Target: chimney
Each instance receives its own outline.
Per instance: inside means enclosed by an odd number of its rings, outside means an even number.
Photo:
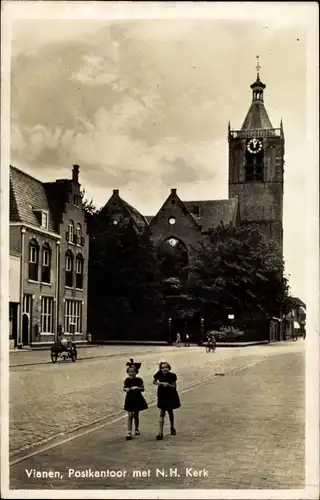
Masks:
[[[113,195],[115,196],[119,196],[119,189],[113,189]]]
[[[79,165],[73,165],[72,175],[72,179],[74,183],[79,183],[79,169],[80,169]]]
[[[174,195],[178,194],[177,193],[177,189],[176,188],[172,188],[171,190],[171,194]]]

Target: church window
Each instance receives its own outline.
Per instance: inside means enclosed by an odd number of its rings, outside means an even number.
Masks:
[[[248,182],[252,182],[254,179],[254,168],[252,164],[247,164],[246,167],[246,175],[245,180]]]
[[[256,164],[254,180],[262,182],[263,180],[263,166],[262,164],[258,164],[257,166]]]
[[[258,163],[260,164],[248,164],[246,165],[245,176],[245,181],[248,182],[263,182],[263,173],[264,169],[262,163]]]
[[[171,238],[167,240],[169,245],[172,247],[174,247],[180,242],[175,238]]]
[[[159,249],[161,257],[160,261],[161,263],[160,267],[162,275],[167,279],[172,278],[176,278],[183,281],[187,279],[188,273],[187,269],[188,263],[188,253],[186,245],[181,241],[174,237],[170,237],[162,242]]]

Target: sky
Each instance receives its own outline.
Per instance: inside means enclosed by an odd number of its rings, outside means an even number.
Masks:
[[[306,171],[304,167],[307,149],[306,126],[306,26],[299,16],[290,17],[290,4],[284,14],[275,18],[209,19],[107,19],[102,17],[95,19],[21,19],[13,21],[11,40],[11,96],[10,131],[11,163],[43,181],[70,177],[73,164],[80,164],[80,180],[88,198],[93,198],[97,207],[104,205],[116,188],[122,197],[147,216],[157,212],[173,187],[182,199],[222,199],[228,197],[228,120],[234,129],[240,129],[251,102],[251,84],[256,78],[256,55],[260,56],[260,77],[267,86],[264,95],[265,105],[273,127],[279,127],[282,117],[285,137],[284,224],[284,255],[292,293],[303,298],[305,294],[305,274],[306,244],[301,232],[306,220]]]

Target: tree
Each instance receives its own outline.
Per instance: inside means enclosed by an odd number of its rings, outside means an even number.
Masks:
[[[99,211],[94,203],[93,199],[90,199],[86,197],[85,189],[82,189],[80,194],[81,196],[82,203],[82,207],[85,212],[85,218],[87,225],[88,232],[89,234],[93,232],[95,224],[97,223],[97,216],[99,212]]]
[[[162,301],[154,249],[147,233],[139,235],[132,224],[122,225],[115,225],[109,216],[101,213],[97,216],[96,221],[90,240],[89,285],[89,314],[90,328],[103,338],[155,338],[160,335],[160,323],[162,326]]]
[[[258,318],[275,316],[279,317],[280,309],[287,299],[288,287],[287,281],[284,277],[284,265],[280,250],[274,242],[266,241],[257,229],[249,226],[241,227],[221,226],[216,229],[209,231],[196,254],[196,259],[190,269],[190,275],[189,284],[199,309],[205,315],[213,320],[227,318],[229,312],[241,317],[249,316]]]

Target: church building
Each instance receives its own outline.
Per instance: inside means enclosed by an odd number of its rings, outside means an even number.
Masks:
[[[284,168],[284,138],[282,120],[279,128],[273,128],[264,104],[264,93],[266,86],[260,79],[258,62],[256,81],[251,85],[252,93],[252,101],[241,128],[234,130],[229,125],[228,130],[229,156],[229,199],[215,200],[182,200],[179,196],[177,189],[173,188],[155,216],[144,216],[120,197],[119,190],[114,190],[113,194],[101,211],[114,218],[114,224],[128,223],[129,219],[138,232],[142,232],[148,227],[152,239],[156,245],[168,244],[172,247],[183,245],[190,258],[193,250],[201,240],[202,235],[222,224],[230,224],[235,226],[248,224],[257,226],[266,238],[274,240],[282,252],[283,244],[283,190]]]

